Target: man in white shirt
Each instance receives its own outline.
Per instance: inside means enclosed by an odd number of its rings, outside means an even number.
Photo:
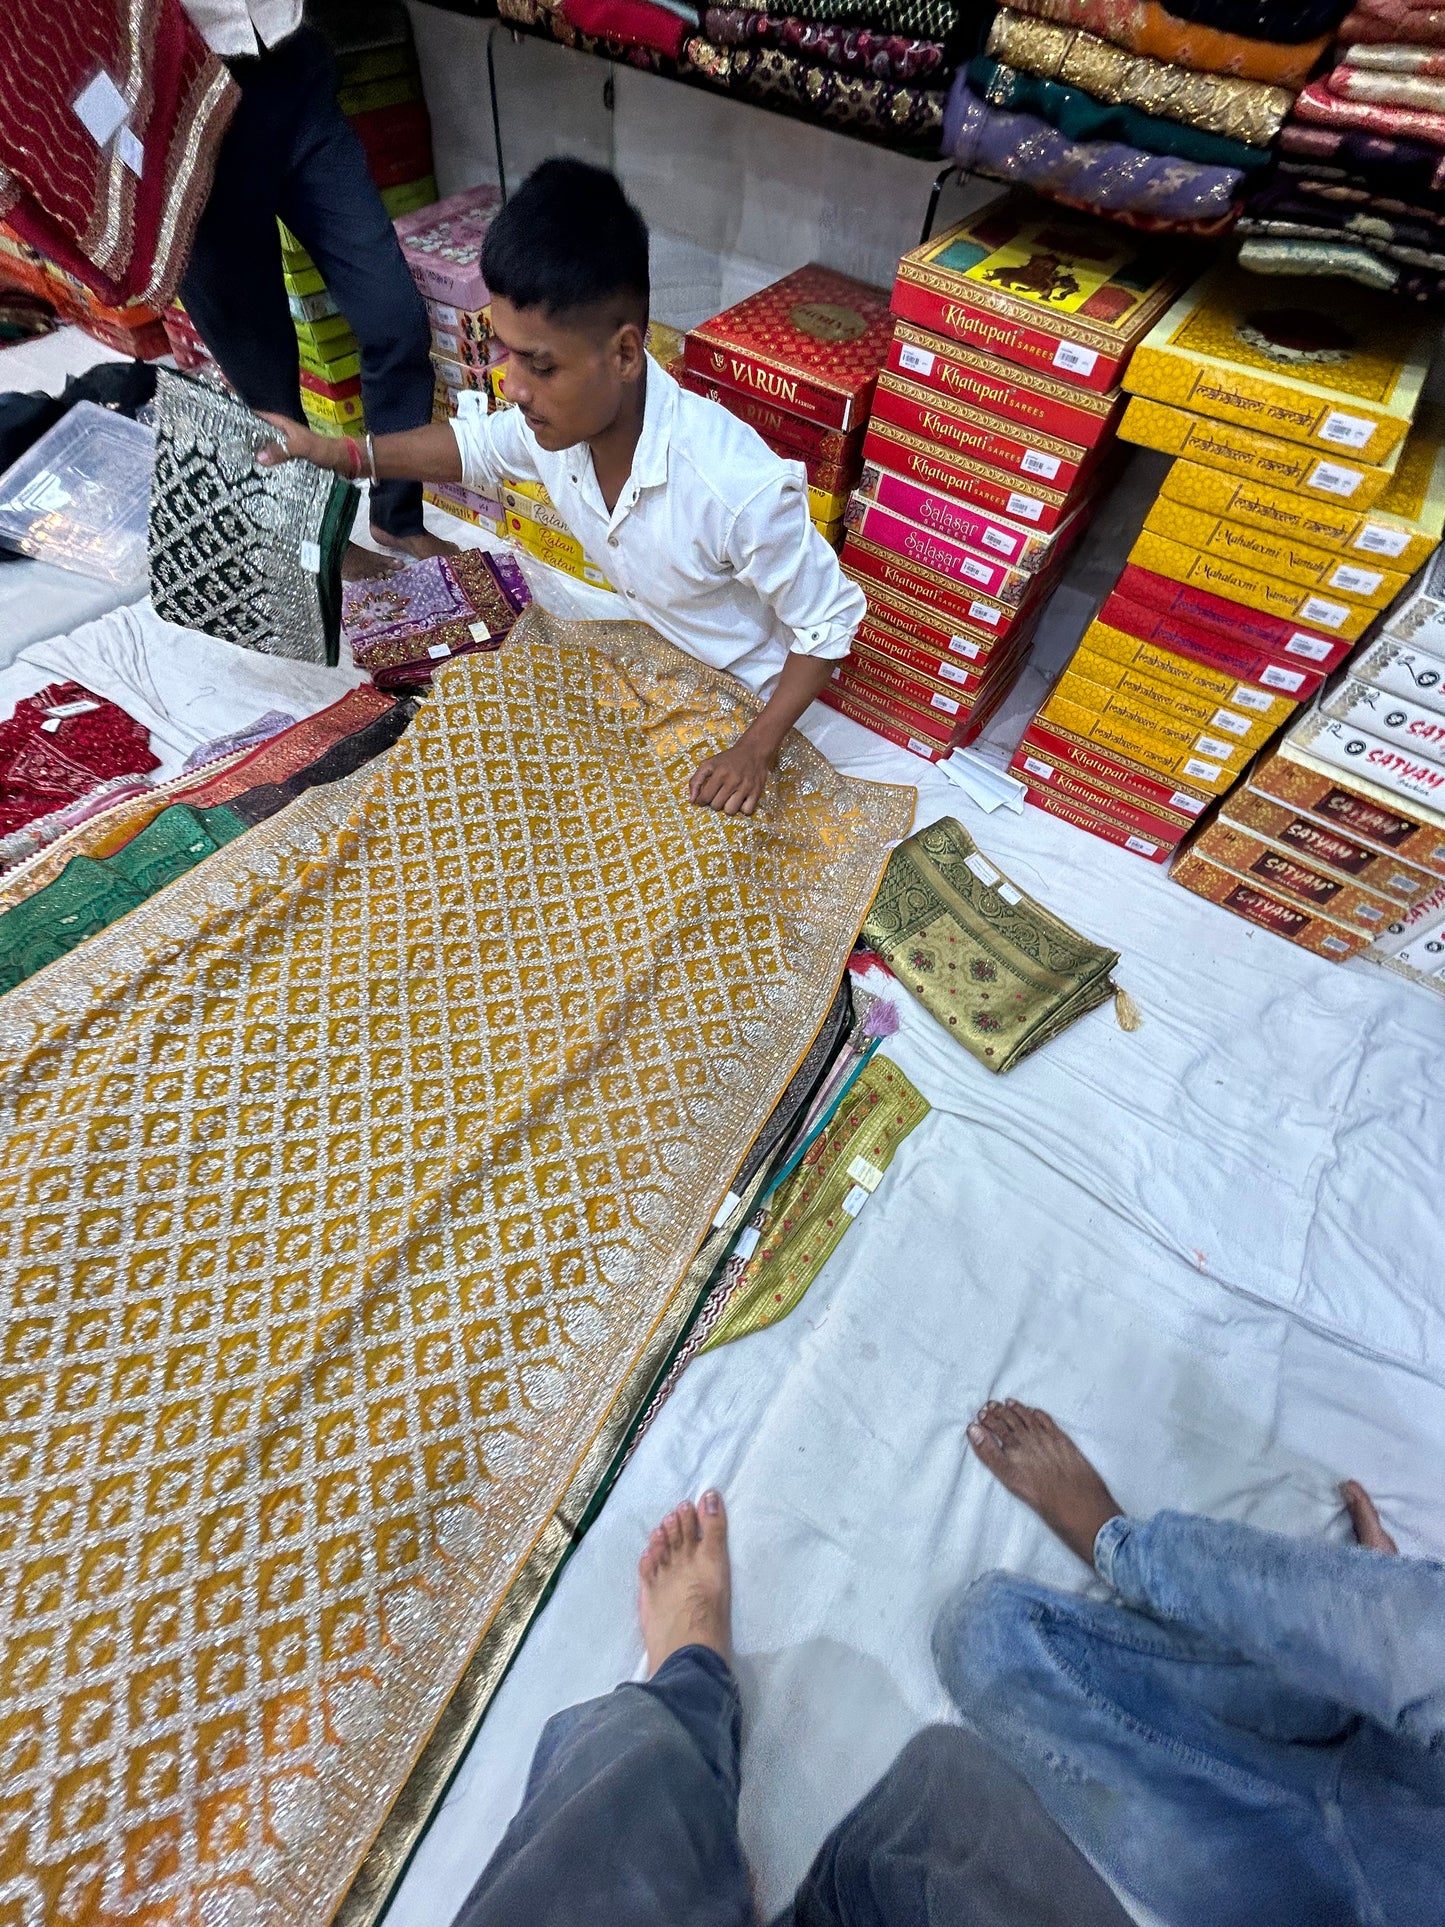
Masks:
[[[589,557],[614,585],[625,612],[647,622],[685,651],[733,674],[767,699],[762,712],[730,749],[700,765],[689,788],[692,801],[734,814],[754,811],[784,738],[848,651],[866,604],[810,521],[803,470],[776,457],[753,430],[711,401],[685,392],[645,354],[649,285],[647,228],[612,174],[574,160],[551,160],[537,169],[492,223],[482,255],[495,332],[510,354],[506,383],[514,407],[488,416],[479,405],[455,421],[373,441],[376,473],[490,489],[506,477],[540,482]],[[300,423],[271,414],[286,443],[262,453],[262,461],[301,457],[346,474],[356,458],[343,444],[310,434]]]
[[[320,35],[301,25],[302,0],[182,0],[211,48],[229,64],[243,96],[220,149],[211,196],[199,222],[179,294],[197,330],[228,379],[249,407],[296,417],[302,412],[298,345],[282,274],[278,215],[306,247],[360,343],[362,400],[368,427],[385,433],[414,428],[430,420],[433,388],[428,321],[356,134],[339,110],[335,62]],[[417,557],[447,548],[423,530],[421,488],[412,481],[393,481],[372,492],[371,531],[380,544]],[[346,573],[366,572],[365,550],[354,549]]]

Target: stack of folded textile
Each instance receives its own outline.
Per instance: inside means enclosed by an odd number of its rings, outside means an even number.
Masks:
[[[1129,0],[1014,0],[994,20],[985,52],[958,73],[948,105],[943,147],[970,170],[1031,187],[1055,199],[1140,227],[1212,234],[1229,227],[1238,214],[1242,187],[1265,163],[1294,97],[1327,47],[1346,0],[1309,0],[1297,5],[1265,6],[1246,0]]]
[[[1280,137],[1278,171],[1250,192],[1240,224],[1242,263],[1256,272],[1341,276],[1439,308],[1445,304],[1445,11],[1406,4],[1406,0],[1363,0],[1342,24],[1336,67],[1304,89]]]
[[[458,655],[498,649],[531,596],[519,565],[509,557],[476,550],[422,560],[390,575],[345,583],[343,590],[342,622],[355,665],[370,674],[378,689],[399,693],[428,684],[439,666]]]
[[[62,321],[79,327],[106,346],[130,358],[157,359],[171,351],[160,311],[142,301],[130,301],[120,305],[107,305],[78,277],[62,267],[0,220],[0,288],[17,290],[47,303]]]
[[[690,331],[685,338],[682,385],[709,397],[754,427],[775,452],[807,469],[810,519],[832,546],[841,546],[847,495],[861,472],[864,424],[890,336],[888,298],[882,291],[815,264],[798,270]]]
[[[891,301],[897,319],[868,425],[862,481],[848,508],[844,567],[864,590],[869,609],[849,657],[824,695],[833,706],[917,754],[936,761],[978,734],[1019,674],[1039,615],[1101,492],[1123,400],[1117,381],[1130,353],[1185,279],[1167,250],[1019,195],[1006,197],[902,258]]]
[[[498,0],[497,12],[508,25],[547,35],[563,45],[652,72],[674,75],[686,69],[685,44],[689,35],[698,33],[701,10],[689,0]]]
[[[1250,759],[1339,663],[1438,541],[1445,521],[1445,457],[1438,423],[1412,427],[1433,344],[1428,330],[1357,290],[1344,289],[1328,315],[1310,312],[1308,290],[1217,269],[1180,298],[1141,345],[1124,379],[1131,400],[1120,435],[1177,456],[1117,584],[1019,746],[1012,767],[1029,784],[1031,800],[1155,862],[1165,862],[1215,799],[1232,790]]]

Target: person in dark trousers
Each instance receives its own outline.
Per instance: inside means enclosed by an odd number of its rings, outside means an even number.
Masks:
[[[671,1512],[653,1533],[641,1559],[639,1606],[650,1677],[553,1717],[539,1740],[521,1808],[457,1916],[455,1927],[754,1927],[758,1914],[738,1831],[740,1695],[730,1662],[730,1573],[722,1496],[711,1491]],[[884,1777],[825,1841],[793,1900],[773,1927],[1127,1927],[1127,1917],[1104,1882],[1048,1816],[1023,1779],[963,1727],[938,1725],[916,1734]]]
[[[431,420],[433,388],[428,319],[357,137],[338,107],[336,63],[320,34],[301,24],[302,0],[182,0],[199,31],[230,66],[242,99],[221,146],[211,193],[197,230],[179,296],[203,341],[243,401],[252,409],[297,417],[302,413],[298,346],[282,273],[278,215],[305,246],[359,341],[365,423],[374,435],[417,429]],[[448,551],[453,547],[424,531],[420,484],[392,479],[372,486],[370,529],[379,546],[416,558]],[[365,572],[365,551],[354,549],[346,573]]]

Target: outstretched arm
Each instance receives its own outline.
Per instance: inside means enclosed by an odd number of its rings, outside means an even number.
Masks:
[[[451,427],[444,423],[372,438],[377,479],[401,479],[430,483],[458,483],[463,479],[460,452]],[[278,441],[262,449],[256,458],[259,466],[276,466],[288,460],[305,460],[320,468],[346,476],[355,476],[359,462],[354,452],[364,446],[352,438],[321,435],[291,418],[263,412],[262,418],[278,430]],[[360,457],[363,474],[366,456]]]
[[[759,801],[786,734],[826,684],[835,665],[833,660],[791,651],[773,694],[761,713],[728,750],[699,764],[689,784],[689,800],[730,814],[752,815]]]

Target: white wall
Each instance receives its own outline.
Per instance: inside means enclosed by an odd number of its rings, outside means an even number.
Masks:
[[[494,41],[504,161],[510,187],[547,155],[569,152],[614,169],[653,227],[653,313],[661,320],[688,327],[804,262],[816,260],[885,287],[891,283],[899,254],[917,243],[930,189],[942,162],[913,159],[733,100],[500,29]],[[408,0],[432,122],[439,181],[443,194],[496,177],[486,65],[487,36],[497,25]],[[946,220],[999,191],[980,183],[964,192],[951,184],[939,213]],[[608,75],[613,79],[613,106],[604,103]]]

